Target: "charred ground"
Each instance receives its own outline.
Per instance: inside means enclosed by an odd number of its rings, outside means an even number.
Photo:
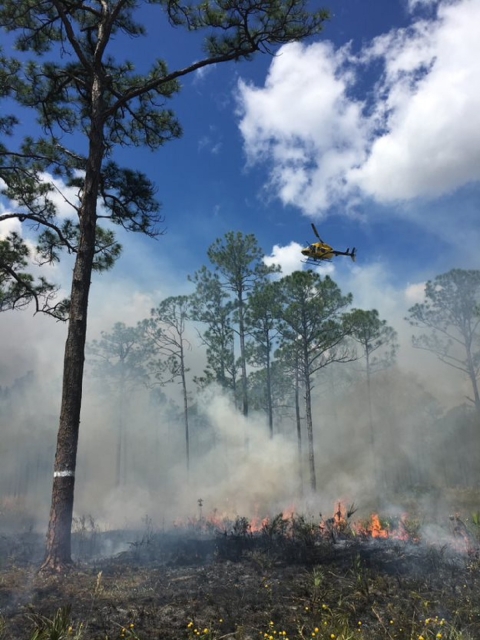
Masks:
[[[470,529],[459,518],[445,522],[451,542],[440,545],[425,544],[417,534],[413,524],[387,522],[388,538],[374,538],[366,525],[359,534],[346,520],[331,518],[320,526],[303,518],[276,517],[254,532],[247,520],[241,517],[222,530],[198,521],[169,532],[155,531],[147,521],[144,531],[100,532],[83,520],[73,539],[77,562],[67,574],[59,576],[39,575],[43,539],[32,532],[1,537],[0,607],[4,638],[23,639],[77,638],[97,640],[128,638],[177,640],[247,639],[381,639],[472,639],[480,637],[480,564],[478,542]],[[120,551],[107,558],[101,558],[107,549]]]

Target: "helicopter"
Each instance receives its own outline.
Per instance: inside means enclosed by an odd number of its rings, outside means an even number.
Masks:
[[[314,264],[320,261],[331,261],[332,257],[343,255],[351,257],[352,261],[356,261],[356,251],[355,246],[351,251],[348,247],[346,251],[339,251],[334,249],[322,240],[314,224],[312,222],[312,228],[315,235],[319,241],[311,244],[300,252],[307,258],[304,262],[310,264]]]

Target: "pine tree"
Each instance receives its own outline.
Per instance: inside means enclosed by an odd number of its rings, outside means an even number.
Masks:
[[[54,260],[62,247],[75,255],[71,291],[58,438],[44,569],[61,571],[71,560],[71,531],[90,285],[93,270],[110,267],[119,254],[120,248],[110,228],[102,229],[98,223],[104,217],[128,230],[156,236],[161,220],[152,182],[140,172],[121,167],[111,158],[116,147],[132,145],[157,149],[182,133],[174,113],[165,105],[179,90],[179,79],[201,68],[223,62],[248,59],[258,51],[271,52],[276,45],[310,36],[320,31],[327,16],[325,12],[308,13],[306,0],[237,0],[189,3],[178,0],[158,0],[159,20],[165,17],[169,25],[193,31],[206,30],[205,56],[183,68],[171,72],[164,60],[156,60],[146,74],[138,74],[130,62],[118,62],[110,51],[123,35],[132,38],[146,35],[145,28],[134,19],[141,5],[127,0],[98,1],[70,3],[63,0],[7,0],[0,6],[0,29],[14,33],[16,49],[33,55],[33,60],[22,65],[19,60],[9,63],[9,68],[16,65],[20,81],[13,83],[11,74],[0,78],[9,83],[6,89],[0,89],[0,96],[9,92],[24,107],[36,110],[40,135],[26,138],[21,146],[9,155],[10,167],[0,174],[6,185],[4,196],[21,204],[15,215],[31,226],[41,226],[39,249]],[[77,191],[76,197],[67,200],[73,217],[62,222],[57,218],[55,202],[51,195],[58,188],[56,182],[44,178],[49,172]]]

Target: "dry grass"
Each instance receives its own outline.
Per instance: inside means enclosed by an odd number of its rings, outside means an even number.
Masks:
[[[377,540],[353,534],[350,526],[343,527],[341,532],[323,529],[322,536],[312,532],[307,521],[300,523],[295,537],[280,518],[275,526],[270,525],[254,536],[245,526],[216,536],[194,528],[170,534],[152,532],[138,534],[126,551],[108,559],[82,561],[65,576],[43,576],[36,573],[42,542],[34,537],[1,538],[3,563],[0,573],[0,637],[17,640],[60,640],[65,637],[80,640],[160,639],[165,640],[347,640],[472,640],[480,638],[480,564],[475,537],[457,549],[447,544],[441,547],[390,539]],[[82,542],[84,551],[93,540],[84,529]],[[101,544],[102,534],[95,532],[97,546]],[[132,540],[132,533],[122,539]],[[117,542],[123,533],[116,532]]]

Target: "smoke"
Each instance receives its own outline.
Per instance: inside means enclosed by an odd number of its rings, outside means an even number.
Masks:
[[[422,283],[413,283],[404,290],[392,287],[384,268],[373,266],[331,274],[345,292],[353,290],[355,307],[376,308],[398,332],[401,344],[397,366],[376,375],[372,380],[372,422],[370,416],[362,362],[327,366],[316,379],[313,391],[313,436],[317,491],[310,491],[308,441],[302,407],[301,437],[302,457],[299,462],[294,406],[284,407],[283,418],[276,416],[272,439],[264,412],[252,412],[246,419],[228,395],[213,386],[200,395],[193,383],[193,376],[201,373],[205,365],[205,354],[194,327],[190,327],[188,338],[192,348],[187,354],[191,408],[189,428],[190,466],[186,462],[186,436],[178,385],[168,385],[158,391],[139,386],[129,391],[120,420],[118,390],[105,388],[94,376],[87,358],[76,477],[75,516],[90,515],[102,529],[140,527],[147,515],[157,527],[171,528],[174,522],[213,513],[232,519],[237,516],[262,517],[293,509],[300,513],[331,515],[338,502],[355,503],[364,514],[378,505],[400,505],[434,514],[438,508],[446,512],[459,496],[452,493],[450,501],[438,502],[438,492],[445,487],[474,485],[479,467],[471,443],[475,441],[475,421],[467,407],[452,409],[463,402],[463,379],[431,357],[410,348],[411,329],[403,319]],[[9,523],[45,530],[49,511],[58,418],[66,325],[27,311],[1,314],[0,418],[2,433],[0,456],[0,528]],[[90,308],[88,341],[99,337],[101,331],[109,332],[117,321],[132,327],[166,296],[189,292],[187,282],[173,281],[169,287],[158,287],[147,255],[137,257],[146,283],[108,273],[93,284]],[[67,268],[59,265],[59,274],[68,280]],[[136,254],[134,248],[126,261],[133,265]]]

